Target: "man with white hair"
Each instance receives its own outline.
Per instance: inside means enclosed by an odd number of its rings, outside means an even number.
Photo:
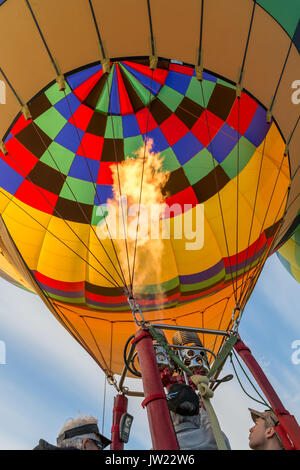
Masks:
[[[57,438],[57,447],[52,445],[41,439],[38,446],[33,450],[102,450],[112,442],[100,433],[98,426],[98,420],[92,416],[83,416],[78,418],[69,420],[62,428]]]

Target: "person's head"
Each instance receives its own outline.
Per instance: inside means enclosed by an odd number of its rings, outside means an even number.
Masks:
[[[112,442],[108,439],[100,434],[97,423],[98,423],[97,419],[91,416],[84,416],[67,421],[59,433],[57,440],[57,444],[59,448],[73,448],[83,450],[102,450]]]
[[[182,383],[175,383],[170,386],[168,391],[167,398],[167,402],[169,410],[179,415],[184,416],[194,416],[199,414],[199,399],[197,395],[190,386],[186,385]]]
[[[249,409],[252,418],[255,424],[250,428],[249,441],[249,447],[254,450],[279,450],[283,448],[281,441],[279,437],[276,432],[276,426],[278,423],[278,419],[273,411],[269,410],[263,412],[259,412],[253,409]]]

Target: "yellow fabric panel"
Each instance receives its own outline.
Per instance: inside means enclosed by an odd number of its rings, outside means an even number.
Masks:
[[[45,230],[51,217],[50,215],[33,208],[14,198],[13,198],[2,214],[3,219],[9,232],[21,254],[23,258],[30,270],[37,270],[40,248],[45,234]]]
[[[48,229],[50,233],[46,232],[41,248],[38,266],[38,271],[49,277],[60,281],[73,282],[82,281],[85,277],[87,249],[85,245],[88,245],[89,227],[85,224],[81,224],[68,221],[68,226],[63,220],[56,217],[52,216],[49,222]],[[58,236],[65,244],[57,240],[51,233],[52,233]]]

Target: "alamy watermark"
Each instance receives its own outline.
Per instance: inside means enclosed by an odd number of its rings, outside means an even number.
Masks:
[[[291,346],[293,350],[294,349],[296,350],[292,353],[291,360],[294,365],[299,365],[300,363],[300,340],[294,340]]]
[[[204,244],[204,204],[199,204],[195,206],[191,204],[180,205],[176,203],[170,206],[164,203],[147,205],[141,204],[134,204],[128,205],[128,201],[126,196],[122,196],[117,203],[103,204],[97,208],[96,215],[101,218],[97,226],[97,234],[100,239],[104,239],[111,238],[117,240],[122,240],[126,239],[134,241],[137,237],[138,242],[141,243],[151,240],[181,239],[185,241],[185,246],[186,250],[198,250],[202,248]]]
[[[4,341],[0,340],[0,365],[5,365],[6,363],[6,345]]]
[[[300,80],[296,80],[292,82],[291,88],[296,90],[292,93],[291,99],[293,104],[297,105],[300,104]]]
[[[0,82],[0,104],[6,104],[6,86],[5,81],[4,83],[1,79]]]

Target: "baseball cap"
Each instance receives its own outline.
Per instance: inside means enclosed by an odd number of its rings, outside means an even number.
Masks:
[[[261,412],[248,408],[251,414],[251,416],[254,422],[256,422],[256,419],[259,417],[263,419],[269,427],[274,427],[279,424],[278,418],[277,417],[275,413],[271,410],[266,410],[262,412]]]

